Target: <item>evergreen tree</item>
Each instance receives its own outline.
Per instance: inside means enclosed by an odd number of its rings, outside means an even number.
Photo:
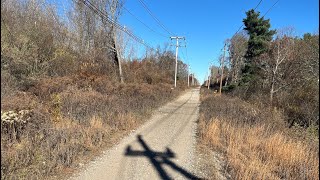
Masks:
[[[258,69],[257,64],[258,63],[254,62],[255,58],[264,53],[268,50],[268,45],[271,40],[272,40],[272,36],[277,32],[274,30],[270,30],[270,24],[269,19],[266,20],[262,17],[258,17],[260,16],[260,12],[256,12],[252,9],[247,12],[246,13],[247,17],[243,20],[245,26],[244,30],[246,30],[249,36],[248,46],[247,51],[245,55],[246,60],[245,61],[245,66],[242,70],[242,83],[246,84],[253,80],[257,74]]]

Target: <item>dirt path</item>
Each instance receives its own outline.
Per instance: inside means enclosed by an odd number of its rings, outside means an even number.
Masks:
[[[151,119],[145,123],[142,127],[138,129],[122,140],[118,145],[103,153],[103,155],[90,163],[86,169],[79,174],[74,175],[71,179],[84,179],[89,180],[100,179],[116,179],[120,180],[125,179],[199,179],[194,167],[194,155],[196,139],[195,135],[196,127],[196,122],[198,117],[199,93],[199,89],[192,89],[187,92],[176,100],[164,106],[155,112]]]

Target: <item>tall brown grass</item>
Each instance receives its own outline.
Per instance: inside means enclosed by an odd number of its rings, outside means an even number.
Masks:
[[[131,61],[129,57],[121,59],[125,84],[118,83],[120,79],[115,54],[106,49],[104,42],[115,42],[110,36],[110,28],[102,28],[99,23],[93,23],[92,36],[89,41],[92,46],[82,49],[82,43],[76,37],[87,31],[82,28],[69,28],[71,24],[78,24],[81,20],[71,16],[67,24],[58,16],[57,9],[41,0],[13,0],[9,1],[1,1],[1,112],[1,179],[46,179],[59,174],[64,175],[63,171],[70,172],[77,167],[80,161],[117,141],[123,135],[144,122],[154,109],[177,96],[184,88],[171,89],[173,82],[174,53],[165,49],[159,51]],[[186,87],[187,66],[179,60],[178,85]],[[93,20],[92,22],[100,22],[99,18],[89,13],[84,16]],[[28,112],[28,117],[21,119],[16,115],[20,112]],[[82,11],[77,11],[78,8],[71,8],[72,14]],[[78,6],[76,2],[70,6]],[[7,117],[12,114],[16,117]]]
[[[122,84],[112,82],[108,77],[99,75],[95,76],[92,75],[84,77],[80,76],[73,76],[39,79],[24,92],[16,91],[18,92],[7,94],[1,101],[1,110],[4,112],[26,110],[30,110],[30,119],[23,125],[15,123],[13,127],[5,121],[1,121],[1,175],[2,179],[46,179],[50,177],[54,177],[59,174],[63,176],[72,172],[78,167],[80,162],[91,157],[103,149],[110,146],[130,131],[143,123],[151,114],[154,109],[177,96],[184,88],[171,89],[171,85],[163,83],[152,85],[146,83],[136,84],[132,83]]]
[[[233,179],[319,179],[319,155],[317,145],[317,140],[307,142],[295,137],[291,137],[284,126],[278,123],[283,122],[281,113],[277,112],[272,112],[268,109],[262,110],[239,99],[226,96],[207,96],[203,101],[200,110],[200,117],[199,126],[201,143],[205,144],[214,150],[224,155],[227,166],[225,168]]]

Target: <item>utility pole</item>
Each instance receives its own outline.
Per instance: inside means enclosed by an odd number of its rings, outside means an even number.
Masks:
[[[209,69],[208,82],[208,89],[210,89],[210,85],[211,73],[211,61],[209,64]]]
[[[192,83],[191,83],[193,87],[194,85],[194,74],[192,72]]]
[[[189,86],[189,79],[190,79],[189,75],[190,65],[188,63],[188,69],[187,78],[188,88]]]
[[[175,70],[175,82],[174,87],[176,87],[177,75],[177,70],[178,60],[177,62],[178,54],[178,48],[183,46],[179,46],[179,41],[180,39],[184,39],[185,41],[185,37],[173,36],[169,38],[172,40],[172,39],[176,39],[176,57],[175,61],[176,59]]]
[[[221,96],[222,86],[223,72],[224,68],[224,64],[225,52],[226,44],[224,45],[223,56],[221,64],[221,71],[220,86],[219,93]]]

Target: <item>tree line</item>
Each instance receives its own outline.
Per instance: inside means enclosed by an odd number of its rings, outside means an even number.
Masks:
[[[1,70],[2,74],[9,76],[19,82],[23,82],[31,78],[65,76],[83,71],[107,75],[112,79],[116,81],[123,82],[139,81],[146,82],[147,76],[157,79],[160,73],[167,82],[173,81],[174,75],[174,55],[166,44],[162,47],[158,46],[157,50],[153,50],[146,48],[144,55],[140,56],[137,51],[141,51],[142,47],[125,33],[121,32],[113,23],[109,23],[105,21],[93,11],[80,1],[71,1],[71,5],[64,15],[59,14],[57,8],[46,1],[40,0],[33,1],[29,0],[14,0],[10,1],[1,1]],[[118,22],[125,1],[119,0],[99,0],[91,3],[109,16],[114,22]],[[131,77],[133,70],[127,68],[135,61],[139,61],[140,66],[147,66],[144,60],[148,61],[152,61],[153,69],[157,69],[152,76],[147,67],[139,68],[145,72],[137,73],[142,76]],[[178,77],[181,81],[181,84],[187,82],[187,66],[179,59],[179,68]]]
[[[225,63],[224,84],[223,90],[231,94],[239,96],[247,100],[259,101],[277,108],[282,109],[285,113],[290,127],[295,125],[307,127],[314,126],[319,127],[319,31],[312,33],[306,33],[301,36],[296,36],[293,26],[275,30],[272,30],[270,20],[260,16],[260,13],[253,10],[246,11],[246,18],[243,19],[244,26],[243,30],[235,34],[229,39],[225,41],[227,45],[229,53]],[[212,75],[219,75],[218,69]]]

